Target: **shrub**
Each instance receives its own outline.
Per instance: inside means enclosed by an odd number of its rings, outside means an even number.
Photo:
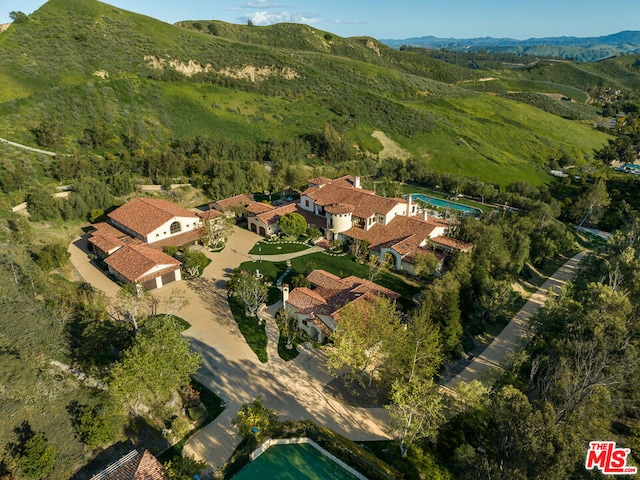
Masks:
[[[174,256],[178,252],[179,248],[175,246],[165,246],[164,248],[163,246],[163,250],[167,255]]]
[[[28,478],[43,478],[50,474],[53,469],[57,452],[55,446],[48,444],[47,440],[43,434],[34,432],[28,422],[23,422],[23,424],[14,430],[18,436],[17,441],[7,445],[7,450],[14,459],[18,468],[23,475]]]
[[[90,407],[89,405],[79,405],[74,401],[68,408],[72,418],[72,424],[78,438],[92,450],[109,443],[115,437],[115,430],[114,425],[117,424],[109,414],[108,410],[101,406]]]
[[[310,281],[302,274],[298,274],[291,279],[291,284],[292,288],[303,287],[307,287],[308,289],[311,285]]]
[[[66,265],[70,256],[70,255],[65,246],[59,243],[55,243],[43,247],[37,255],[36,261],[43,271],[50,272],[56,268],[60,268]]]
[[[188,419],[184,417],[176,417],[171,424],[171,429],[173,433],[177,438],[181,438],[185,436],[191,429],[190,423]]]
[[[197,277],[201,275],[205,267],[209,264],[209,260],[205,254],[201,252],[188,249],[185,249],[184,254],[184,259],[183,268],[189,275],[193,277]]]
[[[195,422],[201,422],[199,421],[206,417],[206,410],[202,407],[197,406],[199,407],[192,407],[187,410],[187,413],[190,419]]]

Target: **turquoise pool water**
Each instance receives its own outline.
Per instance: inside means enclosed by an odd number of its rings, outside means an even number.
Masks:
[[[463,212],[467,214],[471,214],[475,216],[481,215],[482,211],[480,209],[471,207],[454,202],[438,198],[432,197],[422,194],[412,194],[412,198],[420,200],[426,203],[440,208],[451,209]]]
[[[234,476],[232,480],[254,480],[258,479],[273,480],[358,480],[358,478],[308,444],[295,444],[291,445],[273,445]]]

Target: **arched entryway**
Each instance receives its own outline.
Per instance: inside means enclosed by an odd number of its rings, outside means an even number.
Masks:
[[[260,226],[259,228],[259,232],[258,233],[263,236],[266,236],[266,232],[264,227]]]
[[[257,229],[256,224],[252,223],[250,225],[250,231],[255,232],[253,233],[257,233]]]

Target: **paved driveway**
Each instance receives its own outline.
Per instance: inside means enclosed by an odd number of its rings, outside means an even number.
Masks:
[[[266,406],[277,411],[282,419],[310,419],[354,440],[375,440],[387,438],[388,413],[382,408],[366,409],[343,405],[324,394],[324,387],[331,379],[324,366],[325,360],[323,350],[300,354],[294,361],[285,363],[276,354],[277,328],[272,322],[273,308],[267,312],[270,360],[268,364],[262,364],[247,344],[240,332],[228,306],[224,285],[233,268],[250,259],[248,252],[261,237],[249,231],[236,227],[224,251],[217,253],[205,252],[213,261],[205,270],[203,277],[195,280],[176,282],[153,292],[154,296],[165,298],[177,289],[182,290],[190,300],[190,305],[178,314],[192,325],[183,333],[191,342],[194,349],[202,354],[203,366],[196,375],[199,381],[218,394],[228,405],[220,417],[191,437],[185,446],[186,452],[206,461],[211,468],[218,468],[224,464],[240,441],[231,423],[241,405],[252,401],[258,394],[262,397]],[[89,264],[81,243],[70,245],[71,260],[83,278],[112,297],[117,291],[117,286],[97,269]]]
[[[528,322],[546,302],[550,287],[557,291],[567,281],[575,277],[580,261],[586,256],[586,252],[580,252],[568,261],[553,274],[544,283],[513,318],[491,344],[461,372],[450,380],[445,387],[454,388],[462,382],[470,382],[474,380],[484,380],[488,372],[494,368],[500,368],[502,362],[506,356],[529,339],[532,333]]]

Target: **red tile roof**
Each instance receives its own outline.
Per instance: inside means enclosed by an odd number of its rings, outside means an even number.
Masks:
[[[235,207],[239,206],[246,207],[254,201],[245,194],[241,194],[235,196],[220,200],[219,200],[214,203],[219,207],[220,210],[225,211],[233,209]]]
[[[470,250],[473,246],[473,244],[451,238],[450,237],[438,236],[429,240],[438,246],[442,246],[461,251],[466,251]]]
[[[288,213],[296,212],[298,207],[296,203],[291,203],[271,210],[261,214],[256,215],[256,218],[262,222],[266,225],[270,225],[276,223],[280,218],[282,216]]]
[[[255,202],[248,205],[246,209],[248,213],[251,213],[255,215],[261,214],[275,209],[276,208],[271,205],[259,202]]]
[[[348,286],[344,284],[341,278],[323,270],[314,270],[306,277],[312,285],[317,287],[324,288],[328,290],[344,290]]]
[[[355,276],[351,276],[343,279],[342,280],[344,283],[349,284],[354,287],[352,291],[362,293],[368,291],[380,294],[394,300],[400,298],[401,295],[397,292],[377,284],[366,279],[363,279]]]
[[[406,200],[391,199],[376,195],[368,191],[356,188],[344,186],[337,183],[330,183],[321,188],[316,188],[312,187],[303,192],[302,196],[308,196],[317,204],[323,207],[341,203],[353,205],[355,208],[353,212],[355,216],[362,218],[368,218],[377,213],[386,214],[394,208],[399,203],[406,203]]]
[[[390,247],[410,238],[413,237],[412,244],[416,242],[420,243],[429,237],[433,230],[440,225],[434,223],[429,220],[425,221],[415,217],[410,217],[399,215],[391,220],[387,225],[374,224],[368,231],[360,228],[354,227],[343,233],[344,236],[367,241],[371,247],[376,247],[385,246]]]
[[[322,186],[331,183],[332,179],[325,177],[315,177],[308,180],[308,184],[311,185],[318,186]]]
[[[306,287],[297,287],[292,290],[287,302],[302,311],[302,310],[313,309],[326,304],[326,300],[316,292]]]
[[[341,203],[325,206],[325,212],[332,214],[342,214],[351,213],[355,211],[355,206],[350,204]]]
[[[370,296],[381,295],[394,300],[400,297],[399,293],[364,279],[353,276],[341,278],[323,270],[314,270],[306,277],[315,288],[311,289],[304,287],[294,288],[290,294],[288,303],[297,308],[299,313],[307,314],[314,318],[318,315],[329,315],[335,318],[335,314],[346,305],[364,297],[373,298]]]
[[[204,233],[204,229],[198,228],[199,229],[184,232],[146,245],[150,247],[158,250],[162,250],[166,246],[174,246],[178,247],[198,241],[203,237]]]
[[[167,266],[159,274],[174,270],[180,266],[180,262],[174,258],[158,250],[142,245],[125,245],[105,259],[105,263],[117,272],[129,282],[142,281],[149,277],[149,272],[154,268],[161,265]],[[150,278],[158,276],[155,272]]]
[[[125,245],[125,242],[114,236],[110,235],[106,235],[96,232],[89,237],[88,241],[104,252],[108,253],[115,249],[119,248]]]
[[[135,198],[108,214],[108,217],[131,230],[143,236],[147,235],[175,217],[199,218],[196,214],[180,206],[166,200],[145,198]]]
[[[91,478],[91,480],[168,480],[169,477],[164,467],[150,452],[146,450],[141,455],[138,451],[134,450],[119,460]]]
[[[208,210],[197,214],[199,217],[205,220],[213,220],[221,217],[225,214],[215,209],[212,208]]]

